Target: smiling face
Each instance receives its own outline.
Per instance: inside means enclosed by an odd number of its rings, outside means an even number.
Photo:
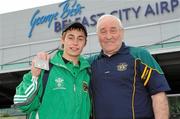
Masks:
[[[124,31],[123,30],[120,26],[121,26],[120,23],[116,17],[109,15],[110,16],[105,16],[99,19],[97,26],[97,32],[100,44],[102,48],[104,53],[109,56],[110,56],[116,53],[120,48],[122,44],[123,34]]]
[[[69,59],[73,60],[73,59],[78,57],[81,53],[86,43],[86,37],[84,33],[81,29],[70,29],[68,30],[64,33],[62,37],[61,42],[64,47],[63,49],[64,49],[63,57],[67,59]]]

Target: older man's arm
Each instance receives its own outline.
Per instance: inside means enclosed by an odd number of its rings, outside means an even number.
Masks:
[[[168,100],[166,95],[165,92],[160,92],[156,94],[151,96],[152,100],[153,109],[154,113],[155,119],[169,119],[169,111]]]

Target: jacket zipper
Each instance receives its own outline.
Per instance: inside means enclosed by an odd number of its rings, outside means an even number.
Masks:
[[[76,86],[74,81],[74,92],[76,92]]]

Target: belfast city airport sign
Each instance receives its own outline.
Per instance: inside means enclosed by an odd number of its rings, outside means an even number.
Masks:
[[[95,26],[99,17],[105,14],[111,14],[116,16],[123,21],[131,19],[133,16],[136,20],[137,19],[141,16],[146,17],[150,16],[154,16],[172,13],[176,10],[179,5],[179,0],[168,0],[160,1],[158,0],[152,4],[146,3],[142,5],[140,5],[128,7],[116,9],[113,9],[107,12],[103,11],[102,12],[94,13],[89,15],[85,15],[87,10],[88,4],[82,4],[77,0],[67,0],[57,5],[58,11],[48,13],[44,15],[41,14],[41,10],[39,9],[35,10],[35,11],[30,18],[28,37],[31,38],[33,34],[33,30],[35,30],[37,26],[43,25],[47,25],[47,28],[51,28],[53,26],[55,32],[59,32],[63,30],[65,26],[72,22],[76,21],[82,23],[84,26],[89,27]]]

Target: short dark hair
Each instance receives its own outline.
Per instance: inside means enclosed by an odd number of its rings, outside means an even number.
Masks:
[[[83,31],[86,37],[87,37],[87,31],[85,27],[85,25],[84,27],[81,23],[77,22],[72,22],[74,23],[71,23],[65,27],[65,28],[62,32],[62,36],[67,30],[74,29],[78,29]]]

